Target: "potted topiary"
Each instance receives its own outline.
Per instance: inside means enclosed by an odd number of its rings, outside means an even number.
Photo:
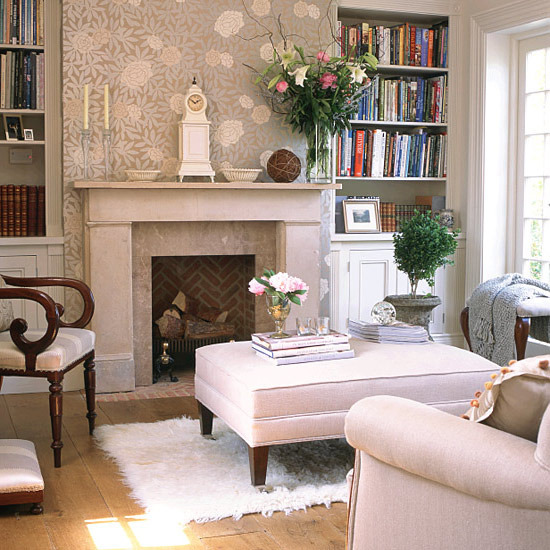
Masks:
[[[407,274],[411,287],[411,295],[394,295],[388,296],[384,299],[394,305],[397,319],[404,322],[422,326],[429,332],[428,328],[431,311],[441,303],[440,297],[430,295],[417,295],[418,283],[424,279],[430,286],[434,285],[435,272],[441,266],[454,264],[448,257],[455,252],[457,245],[456,239],[461,229],[451,231],[439,224],[439,215],[432,218],[430,212],[422,213],[416,211],[411,219],[403,223],[400,232],[393,235],[394,249],[394,258],[398,268]]]

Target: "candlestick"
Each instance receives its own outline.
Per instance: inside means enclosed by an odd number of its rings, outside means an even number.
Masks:
[[[84,172],[84,180],[89,180],[89,155],[90,145],[91,131],[87,128],[82,130],[81,135],[81,143],[83,152]]]
[[[89,95],[88,84],[84,84],[84,92],[83,115],[83,130],[88,130],[89,126]]]
[[[111,139],[111,133],[110,129],[106,128],[103,131],[103,143],[104,155],[105,177],[105,181],[109,181],[110,171],[110,161]]]
[[[105,130],[109,130],[110,126],[109,121],[109,86],[107,83],[104,87],[104,128]]]

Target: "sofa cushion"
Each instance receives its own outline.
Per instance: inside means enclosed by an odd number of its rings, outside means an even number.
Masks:
[[[537,442],[537,448],[535,454],[535,459],[538,464],[550,472],[550,405],[544,415],[540,427]]]
[[[12,321],[14,320],[14,316],[12,304],[11,300],[7,299],[0,299],[0,332],[8,330]],[[0,275],[0,288],[6,287],[4,279]]]
[[[492,381],[486,383],[486,389],[476,399],[472,400],[472,406],[466,415],[471,421],[482,422],[492,427],[536,442],[540,424],[544,413],[550,402],[550,354],[526,359],[518,362],[511,362],[510,366],[502,368]]]
[[[53,344],[37,356],[36,371],[55,371],[64,369],[94,349],[95,341],[95,332],[83,329],[61,328]],[[9,332],[0,333],[0,369],[25,370],[25,355],[13,344]],[[25,333],[25,337],[32,341],[38,340],[44,334],[44,330],[29,330]]]

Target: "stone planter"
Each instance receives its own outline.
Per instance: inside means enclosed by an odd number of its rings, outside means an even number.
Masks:
[[[397,320],[410,324],[422,326],[428,333],[430,340],[433,340],[429,331],[429,326],[430,316],[433,309],[442,303],[440,298],[436,296],[425,297],[421,296],[414,298],[409,295],[391,295],[384,298],[384,300],[390,303],[395,307]]]

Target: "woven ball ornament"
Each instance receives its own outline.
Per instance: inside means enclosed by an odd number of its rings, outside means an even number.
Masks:
[[[294,181],[301,174],[301,163],[299,158],[292,152],[286,149],[281,149],[274,152],[270,157],[267,163],[267,171],[269,175],[275,182],[286,183]]]

